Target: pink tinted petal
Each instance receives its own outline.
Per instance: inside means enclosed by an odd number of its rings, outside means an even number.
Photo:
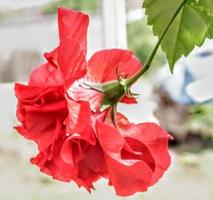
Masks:
[[[86,52],[87,44],[87,30],[89,22],[89,17],[81,12],[68,9],[64,8],[59,8],[58,11],[58,17],[59,35],[60,41],[63,41],[69,38],[72,39],[74,39],[79,42],[84,52]]]
[[[88,63],[88,67],[87,78],[89,81],[96,82],[101,82],[101,83],[118,79],[117,71],[120,76],[126,76],[130,77],[138,71],[141,67],[141,65],[139,61],[133,56],[131,51],[126,50],[114,49],[109,49],[107,50],[103,50],[95,53],[91,58]]]
[[[60,45],[58,48],[58,66],[64,77],[65,83],[65,85],[68,89],[72,84],[73,82],[81,78],[85,75],[86,71],[86,60],[84,51],[82,49],[77,41],[72,39],[67,39],[60,43]]]
[[[30,76],[29,83],[30,86],[43,87],[55,86],[59,85],[63,85],[64,83],[61,73],[58,70],[48,63],[46,63],[34,69]]]
[[[89,102],[91,110],[94,112],[95,112],[100,109],[101,102],[103,97],[103,94],[95,90],[92,90],[88,88],[86,88],[82,85],[78,83],[74,83],[68,90],[67,92],[70,98],[74,99],[76,101],[85,101]]]

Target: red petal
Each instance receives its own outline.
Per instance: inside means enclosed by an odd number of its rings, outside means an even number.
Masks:
[[[150,183],[150,185],[156,183],[163,174],[166,171],[170,164],[171,160],[168,149],[168,143],[169,139],[173,139],[172,138],[166,131],[156,124],[152,123],[143,123],[135,125],[136,124],[130,124],[124,116],[123,118],[120,114],[118,125],[121,128],[119,129],[123,136],[133,138],[139,141],[144,145],[145,145],[151,154],[154,160],[155,164],[155,168],[152,179]]]
[[[39,166],[40,170],[45,173],[51,176],[56,179],[63,181],[69,182],[71,180],[71,176],[72,170],[67,170],[68,167],[63,169],[56,165],[56,164],[53,160],[49,160],[47,155],[50,154],[50,148],[44,152],[40,152],[37,156],[31,159],[31,163],[36,165]],[[58,155],[57,154],[57,152],[60,148],[60,146],[56,145],[56,146],[54,149],[54,156]]]
[[[125,98],[124,96],[122,100],[121,98],[121,102],[124,103],[129,104],[133,104],[137,103],[137,102],[136,98],[132,97],[129,97],[125,96]]]
[[[86,87],[82,86],[78,83],[74,83],[68,90],[67,92],[70,98],[74,99],[76,101],[85,101],[89,102],[91,110],[94,112],[95,112],[100,109],[101,101],[102,103],[103,93],[97,92],[99,91],[88,89],[90,88],[84,88]]]
[[[148,186],[152,176],[152,171],[146,162],[139,158],[138,153],[129,147],[125,140],[113,126],[108,125],[101,122],[97,122],[96,126],[97,136],[99,141],[102,148],[105,153],[105,159],[107,166],[109,179],[111,184],[115,187],[116,192],[118,195],[125,196],[133,194],[133,193],[146,190]],[[124,150],[130,153],[130,157],[128,159],[127,157],[123,158],[122,153]]]
[[[88,71],[87,76],[88,80],[92,81],[93,82],[105,82],[115,80],[119,79],[118,78],[117,72],[121,75],[123,76],[128,75],[128,77],[130,77],[138,71],[141,67],[141,65],[139,61],[134,56],[133,58],[132,52],[127,50],[114,49],[110,49],[108,50],[103,50],[95,53],[91,58],[88,63]]]
[[[56,142],[53,146],[52,151],[52,159],[46,161],[45,166],[45,168],[51,172],[51,177],[52,175],[54,179],[58,179],[59,180],[68,182],[71,181],[71,180],[73,176],[73,165],[66,163],[64,161],[61,157],[61,150],[65,140],[65,137],[61,136]]]
[[[60,45],[58,48],[58,66],[64,77],[66,87],[69,88],[70,85],[75,81],[81,78],[85,75],[86,71],[86,60],[84,51],[82,49],[77,41],[72,39],[67,39],[60,43]]]
[[[60,151],[62,145],[64,140],[58,140],[55,144],[52,150],[50,150],[50,148],[43,153],[43,152],[39,154],[36,158],[31,159],[31,162],[34,164],[39,166],[41,171],[51,176],[55,179],[62,181],[68,182],[71,181],[72,177],[72,171],[73,173],[72,167],[73,169],[72,165],[69,165],[63,162],[59,155]],[[47,154],[48,156],[51,152],[49,151],[53,151],[52,152],[53,157],[50,159],[49,160]]]
[[[55,140],[61,135],[59,134],[63,134],[63,129],[60,127],[59,126],[54,129],[56,130],[52,130],[52,129],[41,132],[42,133],[28,131],[27,129],[22,126],[17,126],[16,129],[19,133],[27,139],[35,141],[37,143],[39,151],[42,152],[47,149],[50,145],[52,145]]]
[[[67,134],[69,134],[71,135],[76,133],[80,135],[80,138],[78,139],[82,139],[86,141],[91,144],[95,144],[96,140],[92,129],[91,120],[91,112],[90,107],[88,102],[76,102],[68,98],[67,99],[69,113],[68,117],[66,120]]]
[[[70,39],[74,39],[79,42],[84,52],[86,52],[87,40],[87,30],[89,22],[89,17],[81,12],[68,9],[64,8],[59,8],[58,11],[58,17],[59,35],[60,41],[63,41],[69,38]]]
[[[53,102],[53,98],[55,100],[60,100],[64,99],[65,101],[64,94],[64,90],[63,86],[46,87],[28,86],[17,83],[16,83],[14,88],[16,97],[20,100],[25,102],[30,103],[36,102],[38,104],[41,99],[42,97],[45,98],[52,96],[52,100],[48,99],[49,102]],[[40,101],[41,104],[43,102],[41,101]]]
[[[65,132],[62,126],[63,126],[63,122],[64,118],[61,114],[56,112],[54,113],[47,113],[47,114],[40,112],[26,112],[24,116],[23,126],[17,127],[17,131],[21,134],[28,139],[35,141],[37,143],[40,150],[41,151],[46,148],[53,143],[53,142],[61,133]],[[54,114],[59,116],[55,118],[50,117]]]
[[[58,67],[57,58],[58,60],[58,55],[57,54],[58,48],[54,49],[53,51],[44,53],[44,56],[49,63],[53,66],[57,68]]]
[[[55,179],[68,182],[73,180],[77,183],[79,187],[84,186],[89,192],[92,187],[93,189],[93,184],[101,175],[106,173],[106,167],[104,167],[104,163],[103,156],[101,153],[101,149],[96,146],[92,146],[88,144],[76,139],[75,141],[69,138],[65,144],[63,140],[58,140],[53,150],[53,159],[48,159],[46,155],[51,154],[47,150],[45,153],[41,153],[36,157],[30,160],[32,163],[37,165],[40,167],[41,171],[51,176]],[[72,143],[80,144],[79,145],[78,151],[74,151],[76,150]]]
[[[77,176],[73,178],[76,183],[77,183],[79,187],[83,186],[84,187],[90,192],[90,189],[94,189],[93,184],[96,181],[102,176],[106,176],[106,173],[107,171],[102,150],[99,145],[88,145],[86,149],[85,149],[83,145],[82,146],[85,150],[85,156],[78,164],[78,172]]]
[[[46,88],[40,87],[25,86],[20,84],[15,84],[15,92],[18,99],[17,117],[22,124],[22,126],[16,128],[23,136],[27,138],[35,141],[38,145],[41,152],[50,145],[51,145],[61,132],[65,132],[63,123],[67,115],[67,104],[63,92],[63,86],[50,87]]]
[[[64,162],[75,167],[76,162],[80,161],[84,156],[84,154],[81,148],[80,134],[76,135],[78,134],[71,136],[64,142],[64,143],[61,148],[60,155]]]
[[[162,176],[169,166],[171,162],[171,160],[168,149],[168,140],[172,139],[172,138],[166,131],[156,124],[152,123],[142,123],[144,124],[140,124],[139,128],[141,132],[140,138],[147,147],[151,153],[155,161],[156,169],[155,167],[155,172],[153,175],[152,180],[150,184],[151,185],[157,182],[161,176]]]
[[[80,139],[80,135],[75,134],[75,135],[70,136],[65,142],[62,147],[60,155],[64,162],[69,164],[73,166],[72,179],[77,183],[79,187],[84,186],[90,193],[90,189],[93,188],[93,182],[94,182],[100,178],[100,176],[105,174],[106,172],[106,167],[103,159],[103,155],[101,150],[100,147],[96,146],[90,145],[85,141]]]
[[[79,164],[79,176],[84,177],[87,179],[86,176],[89,178],[90,174],[91,175],[93,179],[96,175],[97,177],[102,176],[106,176],[107,171],[106,164],[104,158],[103,152],[98,142],[96,145],[89,145],[86,151],[85,157],[84,158]],[[86,174],[85,169],[87,169],[87,173]]]
[[[44,63],[46,64],[43,64],[33,70],[30,76],[29,85],[39,87],[45,87],[52,86],[63,85],[64,82],[61,74],[58,70],[48,63]]]
[[[133,194],[137,192],[142,192],[146,191],[152,174],[152,171],[144,161],[141,161],[129,166],[123,164],[123,163],[119,162],[115,159],[112,159],[112,157],[106,156],[106,161],[108,166],[109,180],[109,184],[114,186],[117,195],[124,196],[132,195]]]

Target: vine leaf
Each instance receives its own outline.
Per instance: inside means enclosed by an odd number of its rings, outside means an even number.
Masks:
[[[166,54],[167,59],[170,67],[170,70],[173,71],[176,62],[182,55],[187,56],[193,49],[196,45],[201,46],[206,38],[213,38],[213,0],[188,0],[173,22],[161,44],[162,49]],[[154,35],[160,37],[166,26],[178,7],[180,6],[183,0],[144,0],[143,6],[148,17],[148,24],[152,25],[153,29]]]

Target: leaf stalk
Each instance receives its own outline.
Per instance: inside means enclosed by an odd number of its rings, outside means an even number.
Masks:
[[[157,51],[162,41],[167,33],[173,22],[176,18],[179,13],[187,1],[188,0],[183,0],[183,1],[177,9],[172,17],[168,23],[165,29],[162,33],[152,52],[144,66],[141,70],[137,72],[134,76],[127,80],[126,81],[126,86],[129,87],[133,84],[147,71],[148,71],[156,54]]]

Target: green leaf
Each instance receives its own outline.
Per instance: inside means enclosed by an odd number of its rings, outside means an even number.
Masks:
[[[213,0],[188,0],[173,22],[161,44],[162,49],[166,54],[169,64],[171,72],[173,70],[176,62],[182,55],[187,56],[193,49],[196,45],[201,46],[207,37],[211,39],[213,36]],[[177,9],[181,4],[184,0],[144,0],[143,6],[146,10],[146,14],[148,17],[148,24],[153,26],[153,30],[154,34],[160,37],[162,33]]]

